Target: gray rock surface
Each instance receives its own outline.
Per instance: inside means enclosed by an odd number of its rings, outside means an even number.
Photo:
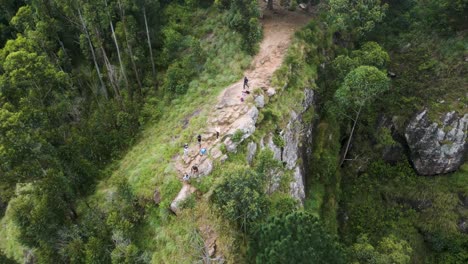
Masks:
[[[411,159],[417,172],[422,175],[436,175],[451,172],[457,170],[463,162],[466,156],[467,150],[467,143],[468,113],[463,116],[459,116],[455,111],[447,113],[440,118],[441,123],[440,125],[429,120],[427,108],[414,117],[407,126],[405,132],[405,137],[409,146],[411,154]]]
[[[291,110],[290,119],[286,128],[283,134],[283,139],[285,144],[284,149],[283,156],[283,160],[286,164],[287,169],[293,169],[296,164],[298,157],[299,152],[298,149],[301,130],[301,124],[297,120],[297,114]]]
[[[198,167],[199,171],[199,172],[198,176],[200,177],[209,175],[213,169],[213,162],[210,160],[212,159],[206,159],[202,161]]]
[[[275,160],[285,162],[285,168],[289,170],[293,170],[293,178],[290,184],[290,195],[302,203],[305,198],[304,173],[303,163],[298,164],[298,159],[304,155],[311,155],[312,152],[302,147],[303,143],[312,145],[312,124],[311,120],[307,120],[308,122],[306,128],[302,119],[302,114],[314,105],[314,91],[310,89],[304,89],[304,100],[302,103],[303,108],[299,115],[295,111],[291,111],[289,120],[287,126],[280,134],[284,144],[283,150],[274,144],[273,139],[274,135],[270,133],[270,134],[260,140],[260,148],[262,149],[266,147],[273,151]],[[276,180],[279,183],[280,178],[273,178],[273,182],[270,191],[274,191],[277,187]],[[306,156],[305,159],[309,159]]]
[[[267,91],[266,90],[268,96],[270,97],[276,94],[276,92],[274,88],[268,88]]]
[[[290,192],[291,196],[302,202],[304,201],[305,197],[305,189],[303,175],[299,166],[296,166],[294,171],[293,178],[293,179],[290,184]]]
[[[256,97],[255,100],[255,104],[257,108],[263,108],[265,104],[265,100],[263,95],[260,95]]]
[[[251,136],[255,132],[256,128],[255,125],[258,118],[259,110],[255,107],[253,107],[248,110],[247,114],[237,119],[231,126],[232,127],[226,134],[230,136],[225,139],[224,143],[228,152],[237,152],[237,146],[247,138]],[[231,141],[231,136],[235,134],[238,130],[242,131],[242,138],[237,142]]]
[[[273,158],[279,161],[283,160],[281,158],[281,148],[275,145],[273,141],[273,136],[271,133],[268,138],[266,146],[274,153]]]
[[[170,210],[176,214],[177,214],[180,212],[180,208],[179,207],[180,203],[186,199],[193,193],[196,191],[195,187],[192,186],[187,184],[184,184],[182,188],[179,192],[175,199],[174,199],[170,205]]]
[[[303,112],[304,112],[310,108],[312,106],[313,106],[315,98],[314,95],[314,90],[306,88],[304,91],[305,99],[304,97],[303,106]]]
[[[252,162],[253,158],[255,155],[257,149],[257,145],[256,143],[252,141],[253,142],[249,142],[247,146],[247,161],[250,165]]]

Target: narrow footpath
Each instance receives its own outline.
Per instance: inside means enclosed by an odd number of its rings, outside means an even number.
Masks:
[[[242,79],[228,87],[219,95],[217,104],[212,110],[205,127],[205,131],[201,135],[201,146],[194,144],[189,147],[188,155],[176,156],[173,161],[183,186],[179,193],[171,204],[171,210],[177,214],[179,210],[178,204],[197,190],[189,182],[182,179],[184,174],[190,174],[191,180],[208,175],[213,169],[215,160],[224,160],[228,158],[221,150],[221,146],[226,147],[228,151],[234,151],[238,143],[232,142],[231,137],[238,131],[243,131],[241,141],[253,134],[255,130],[255,125],[259,111],[255,104],[255,96],[261,94],[271,97],[276,93],[275,88],[271,86],[271,80],[274,73],[282,64],[295,31],[306,25],[312,18],[311,14],[299,9],[293,12],[278,7],[273,11],[266,10],[263,5],[262,8],[264,13],[261,21],[263,28],[263,39],[260,44],[259,52],[254,58],[250,67],[244,74],[249,80],[249,90],[250,94],[246,95],[245,100],[241,101],[244,80]],[[205,247],[207,255],[212,257],[214,253],[217,235],[210,226],[203,226],[199,229],[205,241]],[[200,155],[200,148],[207,149],[207,154]],[[198,172],[193,174],[192,167],[198,167]],[[219,130],[219,139],[215,134]],[[255,91],[259,89],[264,91]]]

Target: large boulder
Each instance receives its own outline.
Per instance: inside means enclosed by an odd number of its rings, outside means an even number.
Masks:
[[[414,116],[406,128],[405,135],[406,140],[410,149],[412,162],[417,172],[422,175],[434,175],[446,173],[454,171],[458,169],[464,161],[467,151],[467,138],[468,114],[461,116],[454,111],[445,114],[440,118],[441,123],[431,122],[428,116],[428,110],[426,109]]]
[[[255,101],[255,103],[256,107],[261,108],[263,108],[265,104],[265,100],[263,95],[260,95],[256,97],[254,101]]]
[[[182,188],[179,192],[175,199],[174,199],[170,205],[170,207],[171,211],[175,213],[177,215],[180,211],[180,203],[186,199],[193,193],[196,191],[195,187],[192,186],[188,184],[184,184]]]
[[[224,140],[224,143],[228,152],[237,152],[237,146],[247,138],[251,136],[255,132],[256,128],[255,125],[258,118],[259,110],[254,106],[248,110],[246,114],[236,120],[231,126],[231,128],[227,133],[227,135],[231,135]],[[231,138],[237,131],[242,131],[242,136],[239,141],[234,142]]]

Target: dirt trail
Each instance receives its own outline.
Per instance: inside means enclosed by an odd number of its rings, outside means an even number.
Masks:
[[[262,89],[265,91],[269,88],[272,75],[281,65],[285,56],[293,35],[295,31],[303,26],[311,19],[311,15],[300,10],[293,12],[277,8],[274,13],[265,9],[263,19],[261,20],[263,27],[263,39],[260,44],[260,48],[251,65],[244,75],[249,79],[250,93],[246,98],[253,97],[253,90],[258,89]],[[206,129],[202,135],[202,142],[201,147],[207,149],[210,156],[215,159],[220,158],[222,155],[219,149],[221,141],[225,135],[236,130],[236,125],[237,121],[247,114],[252,105],[251,99],[244,102],[240,100],[243,88],[243,78],[224,90],[218,98],[218,103],[212,113],[207,123]],[[176,157],[176,168],[179,173],[181,180],[184,173],[190,173],[193,165],[209,167],[212,166],[210,157],[198,155],[200,149],[198,145],[191,145],[189,151],[188,157]],[[219,139],[216,138],[216,126],[220,131],[220,135]]]
[[[267,11],[263,5],[264,15],[261,21],[263,26],[263,37],[258,54],[254,58],[250,67],[244,74],[249,79],[250,93],[244,102],[240,101],[243,89],[243,79],[226,88],[218,97],[218,102],[212,111],[206,125],[205,131],[201,134],[202,138],[201,148],[207,148],[208,155],[199,155],[200,147],[196,145],[189,146],[189,155],[177,156],[174,161],[180,179],[184,183],[183,187],[171,205],[173,212],[178,212],[178,203],[186,198],[192,193],[196,191],[194,187],[181,179],[185,173],[191,174],[191,169],[195,164],[199,169],[200,173],[190,177],[198,177],[209,174],[213,167],[213,160],[227,158],[220,150],[221,145],[239,128],[245,128],[246,122],[250,127],[255,126],[256,117],[252,121],[252,112],[259,113],[253,102],[254,90],[258,89],[274,91],[270,84],[274,72],[281,66],[294,33],[311,19],[311,15],[301,10],[292,12],[276,7],[275,12]],[[208,258],[217,256],[216,243],[218,236],[216,232],[205,219],[198,219],[201,234],[205,242],[205,248]],[[220,136],[216,139],[216,128],[219,128]]]

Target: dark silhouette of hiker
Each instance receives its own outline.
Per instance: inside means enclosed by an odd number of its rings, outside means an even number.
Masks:
[[[220,134],[220,128],[218,127],[215,128],[216,134],[216,139],[218,139]]]
[[[201,135],[199,135],[197,136],[197,140],[198,142],[200,148],[201,146]]]
[[[193,175],[198,174],[198,167],[195,165],[193,165],[191,169],[192,176]]]
[[[248,79],[245,75],[244,79],[244,83],[243,88],[244,90],[247,85],[247,88],[250,88],[248,84]]]

